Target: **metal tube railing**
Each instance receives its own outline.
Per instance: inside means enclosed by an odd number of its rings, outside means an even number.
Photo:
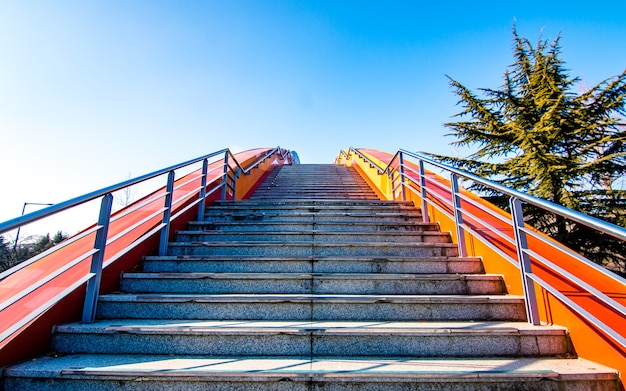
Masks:
[[[108,245],[120,239],[142,225],[161,215],[161,222],[132,242],[123,251],[111,255],[112,259],[107,260],[107,265],[156,233],[160,232],[159,254],[166,254],[170,222],[198,204],[198,215],[201,220],[207,197],[222,188],[224,199],[226,191],[231,190],[235,200],[237,180],[242,175],[249,175],[251,171],[277,152],[281,161],[291,156],[291,151],[275,147],[245,168],[241,166],[234,154],[227,148],[215,152],[92,192],[4,222],[0,223],[0,234],[16,229],[94,200],[101,198],[101,204],[98,222],[95,226],[63,242],[42,254],[34,257],[0,274],[0,281],[45,257],[95,233],[93,248],[60,267],[42,279],[43,283],[35,283],[3,302],[1,308],[7,308],[40,287],[76,265],[91,256],[90,272],[72,285],[72,289],[67,289],[35,310],[37,316],[53,305],[83,283],[87,282],[87,289],[82,318],[84,322],[90,322],[94,319],[106,249]],[[118,191],[160,176],[168,173],[167,185],[163,193],[152,196],[112,217],[113,192]],[[107,240],[109,224],[133,212],[149,206],[164,197],[163,206],[154,210],[146,217],[117,233]],[[198,193],[199,197],[172,215],[172,209],[184,199],[174,200],[174,193],[199,180],[201,185],[185,192]],[[201,173],[184,180],[175,186],[175,172],[180,169],[202,161]],[[34,319],[30,316],[21,320],[1,334],[0,342]],[[208,174],[223,167],[222,182],[208,190]],[[209,160],[222,155],[224,163],[209,170]]]
[[[626,241],[626,229],[585,214],[581,213],[539,198],[526,194],[472,174],[443,164],[419,154],[406,151],[401,149],[402,152],[417,159],[422,160],[437,167],[454,173],[505,194],[511,197],[515,197],[526,203],[539,207],[551,212],[562,216],[620,239]]]
[[[391,183],[391,192],[394,200],[397,188],[394,173],[398,170],[403,193],[407,189],[420,197],[424,220],[428,222],[428,209],[429,205],[449,216],[455,223],[460,256],[466,255],[465,242],[466,230],[520,269],[529,323],[539,324],[540,320],[534,283],[537,283],[551,293],[567,306],[588,320],[622,346],[626,348],[626,339],[614,330],[583,309],[571,299],[534,274],[531,268],[531,257],[591,294],[595,298],[626,317],[625,307],[610,297],[576,278],[572,278],[571,274],[529,249],[527,233],[535,239],[567,254],[573,252],[525,227],[522,204],[529,204],[576,222],[622,240],[626,241],[626,229],[593,217],[529,195],[453,167],[441,163],[420,154],[400,149],[388,162],[385,168],[357,149],[350,147],[347,152],[340,151],[348,160],[353,153],[377,170],[379,175],[387,174]],[[482,207],[459,189],[458,181],[461,177],[492,189],[509,197],[511,210],[511,220],[507,222],[504,217]],[[517,263],[504,251],[486,239],[478,232],[464,222],[463,215],[477,222],[483,227],[490,229],[498,236],[514,246],[517,256]],[[430,184],[425,175],[424,163],[450,173],[450,184],[447,190],[452,197],[451,201],[427,189],[434,186],[440,189],[443,182]],[[508,237],[464,208],[465,203],[483,211],[512,227],[514,238]],[[598,271],[610,278],[626,285],[626,280],[611,273],[578,254],[573,254],[573,258]],[[406,157],[417,159],[418,171],[407,167],[405,161]],[[414,188],[412,184],[418,185],[419,189]],[[400,165],[395,164],[397,158]],[[410,176],[416,174],[416,179]]]
[[[188,166],[195,163],[204,158],[210,158],[224,153],[229,149],[224,149],[199,158],[191,160],[172,166],[132,179],[80,196],[28,214],[0,223],[0,234],[44,218],[104,196],[105,195],[162,175],[171,171]]]

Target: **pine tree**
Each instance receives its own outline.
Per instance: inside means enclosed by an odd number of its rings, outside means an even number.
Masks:
[[[504,84],[497,89],[480,88],[480,96],[450,77],[451,87],[460,98],[459,103],[464,109],[457,116],[459,121],[444,124],[457,139],[452,145],[478,148],[466,158],[433,155],[442,161],[466,169],[502,184],[555,203],[624,226],[626,222],[626,195],[623,184],[626,173],[626,129],[624,122],[626,95],[626,70],[619,75],[608,79],[581,93],[575,93],[581,79],[570,76],[561,57],[560,36],[551,42],[540,38],[535,46],[518,35],[514,26],[514,62],[504,74]],[[568,222],[557,216],[536,212],[529,208],[528,219],[532,224],[598,263],[612,263],[626,267],[626,247],[621,242],[595,234],[585,227]],[[498,196],[487,189],[473,186],[497,202]]]
[[[0,271],[2,271],[8,268],[9,264],[11,261],[11,251],[9,242],[6,241],[3,236],[0,235]]]

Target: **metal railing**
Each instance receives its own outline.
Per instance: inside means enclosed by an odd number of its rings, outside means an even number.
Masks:
[[[82,317],[82,322],[93,322],[103,268],[110,264],[155,234],[160,233],[159,256],[166,253],[171,222],[192,208],[198,205],[198,219],[203,220],[206,198],[221,189],[221,199],[235,198],[237,181],[242,175],[249,175],[251,171],[273,155],[280,159],[290,159],[291,152],[277,147],[268,151],[244,169],[229,149],[224,149],[86,194],[13,219],[0,223],[0,234],[16,229],[94,200],[101,199],[98,221],[95,225],[42,253],[27,260],[0,274],[0,282],[14,275],[21,270],[56,253],[69,252],[69,246],[95,237],[89,249],[69,261],[64,261],[63,265],[0,303],[0,313],[54,279],[91,257],[88,273],[75,281],[53,297],[33,310],[29,314],[0,332],[0,343],[31,322],[55,304],[86,282],[87,290]],[[112,215],[113,193],[167,174],[167,182],[164,189],[158,190]],[[117,242],[124,242],[123,238],[133,231],[147,225],[152,225],[147,231],[142,231],[139,237],[128,239],[122,251],[116,253],[105,260],[105,253],[108,247]],[[110,237],[109,230],[110,224],[140,210],[145,216],[120,230]],[[178,170],[201,163],[203,167],[176,179]],[[184,193],[174,198],[174,193],[180,190]],[[153,204],[163,199],[160,207]],[[152,224],[156,219],[161,220],[156,224]]]
[[[467,256],[467,249],[465,241],[466,231],[514,265],[520,270],[528,319],[529,323],[536,325],[540,323],[537,299],[534,287],[536,283],[615,341],[626,349],[626,339],[618,330],[602,321],[532,271],[532,259],[579,287],[626,319],[626,307],[601,291],[530,248],[529,238],[549,246],[593,269],[604,276],[626,287],[626,280],[618,276],[533,229],[524,223],[523,204],[529,204],[614,237],[626,242],[626,229],[621,227],[550,202],[509,188],[462,170],[444,164],[420,154],[401,149],[392,157],[387,166],[383,167],[358,149],[350,147],[347,152],[341,151],[340,155],[348,159],[354,154],[376,169],[379,175],[387,175],[393,199],[407,200],[406,191],[416,194],[421,200],[422,213],[424,222],[429,222],[428,206],[433,207],[453,220],[456,228],[459,256]],[[479,197],[459,188],[460,177],[466,179],[499,192],[509,197],[511,212],[510,218],[506,213],[497,213],[480,202]],[[491,241],[476,228],[478,226],[487,230],[515,248],[516,259]],[[478,215],[478,210],[512,227],[513,237],[496,228]],[[435,175],[426,173],[425,164],[450,174],[449,181],[435,179]],[[407,163],[407,158],[415,160]]]

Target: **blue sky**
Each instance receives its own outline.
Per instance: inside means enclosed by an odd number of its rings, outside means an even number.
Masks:
[[[589,86],[622,72],[626,65],[626,1],[565,2],[526,2],[316,1],[230,0],[216,1],[98,0],[68,1],[1,0],[0,5],[0,165],[2,172],[0,199],[0,221],[19,215],[24,202],[57,202],[144,173],[226,147],[238,150],[277,145],[298,151],[303,163],[331,163],[338,151],[351,145],[393,151],[401,147],[411,150],[460,155],[468,153],[451,148],[443,124],[459,111],[445,75],[449,75],[472,89],[500,86],[505,69],[511,62],[511,29],[515,19],[519,34],[535,42],[540,35],[552,39],[561,31],[564,60],[573,75],[581,76]]]

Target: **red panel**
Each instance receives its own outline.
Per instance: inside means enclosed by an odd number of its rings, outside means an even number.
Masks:
[[[109,265],[111,259],[122,252],[139,238],[161,222],[161,213],[140,224],[138,223],[163,207],[164,197],[157,198],[138,210],[116,219],[134,206],[164,194],[164,186],[112,215],[108,236],[108,240],[127,230],[120,238],[108,244],[105,253],[104,269],[101,285],[101,292],[109,292],[119,288],[119,276],[121,272],[139,268],[142,255],[155,253],[158,248],[158,233]],[[0,366],[45,353],[49,350],[50,330],[53,324],[78,320],[81,312],[84,298],[84,287],[64,299],[26,327],[0,343]],[[59,269],[67,265],[73,260],[93,249],[95,233],[94,232],[18,271],[0,282],[0,302],[4,302]],[[0,334],[19,322],[40,306],[87,275],[89,271],[91,256],[82,261],[0,312]],[[201,168],[176,180],[173,196],[173,215],[197,199],[200,180]],[[278,158],[270,158],[264,162],[254,175],[240,177],[237,184],[247,188],[254,187],[262,175],[274,165],[286,163]],[[243,167],[249,166],[270,150],[265,148],[236,153],[236,158]],[[192,207],[171,224],[170,235],[174,235],[175,231],[182,228],[197,215],[197,207]],[[207,189],[210,189],[221,182],[222,171],[219,169],[209,174]],[[207,198],[207,204],[221,196],[219,189]],[[209,165],[209,170],[222,165],[224,160],[219,160]],[[251,184],[245,182],[256,182]]]

